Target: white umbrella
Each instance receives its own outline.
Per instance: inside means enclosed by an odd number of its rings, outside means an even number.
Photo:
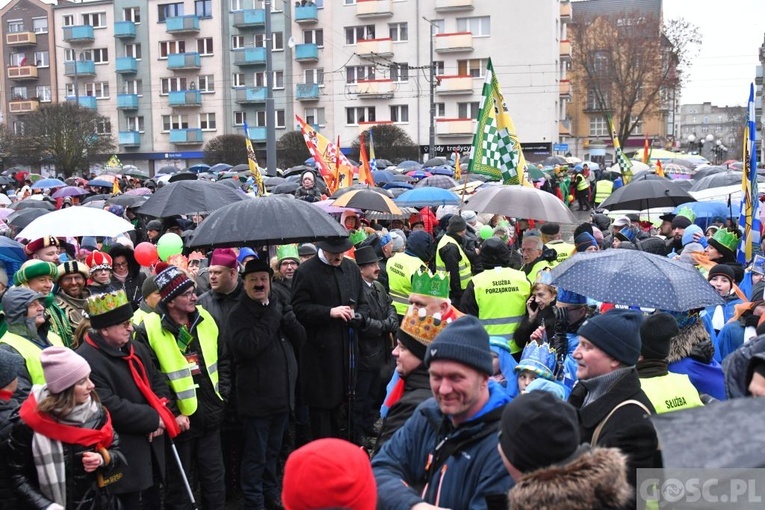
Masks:
[[[645,170],[650,170],[649,166],[639,161],[632,160],[632,170],[633,174]],[[609,168],[610,171],[622,174],[621,173],[621,170],[617,162]]]
[[[732,185],[695,191],[689,191],[689,194],[694,197],[698,201],[727,201],[730,197],[731,203],[738,205],[740,201],[741,193],[741,183]]]
[[[33,221],[17,235],[17,239],[21,238],[33,240],[48,235],[60,237],[96,236],[105,237],[114,237],[134,229],[133,225],[127,221],[105,210],[78,206],[61,209],[42,216]]]
[[[561,223],[574,224],[578,222],[567,206],[553,194],[532,187],[513,185],[493,185],[480,190],[468,198],[463,208],[475,211],[479,213],[490,213],[525,219],[531,219]]]
[[[9,197],[4,193],[0,193],[0,205],[4,206],[9,205],[12,203]]]

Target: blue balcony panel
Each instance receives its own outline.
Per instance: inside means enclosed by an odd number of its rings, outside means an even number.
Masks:
[[[166,25],[166,32],[172,34],[188,33],[199,32],[200,30],[199,24],[200,18],[195,15],[187,15],[183,16],[171,17],[165,19]]]
[[[94,27],[91,25],[78,25],[74,26],[63,27],[64,34],[63,41],[70,43],[77,43],[94,42]]]
[[[315,5],[297,6],[295,8],[295,14],[294,18],[296,23],[303,24],[307,24],[314,23],[318,22],[318,7],[314,4]]]
[[[78,101],[79,105],[84,108],[93,109],[97,109],[97,101],[96,97],[92,96],[79,96]],[[75,97],[73,96],[67,96],[67,102],[75,102]]]
[[[233,26],[239,28],[260,28],[265,27],[265,9],[244,9],[246,10],[236,11],[233,14]]]
[[[116,21],[114,27],[114,37],[119,38],[125,38],[127,39],[136,37],[136,24],[132,21]]]
[[[319,100],[319,84],[304,84],[300,83],[296,85],[296,99],[301,101]]]
[[[138,109],[138,104],[139,98],[137,94],[117,94],[117,109],[122,110],[134,110]]]
[[[256,47],[252,48],[247,48],[243,50],[238,50],[234,52],[234,64],[238,66],[250,66],[265,65],[266,61],[266,49],[261,47]]]
[[[185,90],[181,91],[173,91],[169,93],[169,106],[174,107],[193,107],[200,106],[202,100],[201,91],[197,90]]]
[[[138,66],[136,58],[132,57],[117,57],[115,64],[115,72],[119,74],[132,74],[137,72],[137,66]]]
[[[118,134],[119,145],[126,147],[136,147],[140,146],[140,133],[137,131],[120,131]]]
[[[80,77],[84,77],[95,76],[95,62],[92,60],[80,60],[76,61],[65,61],[65,76],[73,77],[76,73]]]
[[[200,145],[203,141],[201,128],[188,128],[186,129],[170,129],[170,142],[177,145]]]
[[[267,95],[267,87],[254,87],[252,88],[242,88],[236,90],[236,102],[241,104],[244,103],[265,103]]]
[[[318,45],[311,43],[305,44],[297,44],[295,47],[295,60],[305,62],[313,62],[318,61]]]
[[[247,135],[249,139],[255,142],[266,142],[267,134],[267,128],[260,126],[258,127],[252,127],[248,128]]]
[[[173,70],[201,69],[201,59],[199,53],[176,53],[168,55],[168,69]]]

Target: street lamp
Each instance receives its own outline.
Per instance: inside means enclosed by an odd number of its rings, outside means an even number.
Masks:
[[[435,99],[436,77],[436,73],[434,61],[434,38],[435,36],[434,29],[437,30],[438,26],[434,21],[430,20],[423,16],[422,19],[429,23],[430,27],[430,99],[430,115],[429,138],[429,152],[428,157],[432,158],[436,156],[435,151],[435,134],[436,112]]]
[[[715,163],[719,165],[722,163],[724,154],[727,154],[727,147],[723,145],[720,139],[716,139],[714,150],[715,156]]]
[[[715,137],[710,133],[709,132],[704,139],[704,141],[710,144],[713,144]],[[709,154],[714,154],[714,148],[712,145],[709,150]],[[702,152],[700,149],[700,153]]]
[[[689,154],[693,153],[693,149],[695,145],[696,140],[696,136],[693,134],[689,134],[687,138],[689,149],[689,151],[688,149]]]

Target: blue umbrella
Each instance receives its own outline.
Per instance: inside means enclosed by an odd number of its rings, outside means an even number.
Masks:
[[[205,164],[197,164],[187,168],[187,171],[195,173],[207,172],[210,168],[210,166]]]
[[[394,180],[395,174],[386,170],[372,172],[372,176],[374,180],[375,184],[379,184],[386,183],[390,182]]]
[[[446,189],[431,187],[425,187],[421,188],[417,188],[407,191],[393,201],[401,207],[419,207],[430,206],[453,205],[459,205],[461,202],[460,198],[454,193]]]
[[[422,166],[422,164],[416,161],[408,160],[402,162],[397,165],[397,168],[401,169],[408,170],[420,169]]]
[[[66,183],[58,179],[54,178],[48,178],[39,180],[33,184],[32,183],[31,189],[41,189],[62,187],[66,186]]]
[[[454,175],[454,169],[447,165],[436,167],[429,170],[432,174],[437,175],[443,175],[451,177],[455,176]]]
[[[87,182],[88,187],[89,186],[100,187],[106,187],[111,188],[113,187],[113,183],[105,180],[94,179]]]
[[[386,183],[383,187],[385,189],[403,189],[407,190],[414,189],[413,185],[409,183],[401,181],[394,181]]]
[[[207,171],[213,173],[224,172],[232,168],[232,165],[225,163],[218,163],[209,168]]]
[[[676,215],[682,208],[687,208],[692,210],[696,216],[695,223],[705,230],[715,217],[719,217],[724,219],[732,216],[732,211],[726,203],[711,201],[699,201],[679,205],[672,211]]]
[[[4,264],[6,272],[11,277],[21,266],[25,262],[27,258],[23,245],[7,237],[0,237],[0,261]]]
[[[309,158],[305,160],[304,165],[315,167],[316,163],[314,158],[313,157],[309,157]]]

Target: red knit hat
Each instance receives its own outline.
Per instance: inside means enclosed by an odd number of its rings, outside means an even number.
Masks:
[[[361,448],[346,441],[333,438],[325,438],[311,442],[296,450],[288,457],[285,467],[283,483],[282,500],[286,510],[308,510],[332,508],[341,508],[353,510],[375,510],[377,503],[377,489],[369,458]]]
[[[86,263],[90,269],[91,273],[101,269],[105,269],[112,270],[112,258],[109,254],[96,250],[95,250],[86,257]]]

